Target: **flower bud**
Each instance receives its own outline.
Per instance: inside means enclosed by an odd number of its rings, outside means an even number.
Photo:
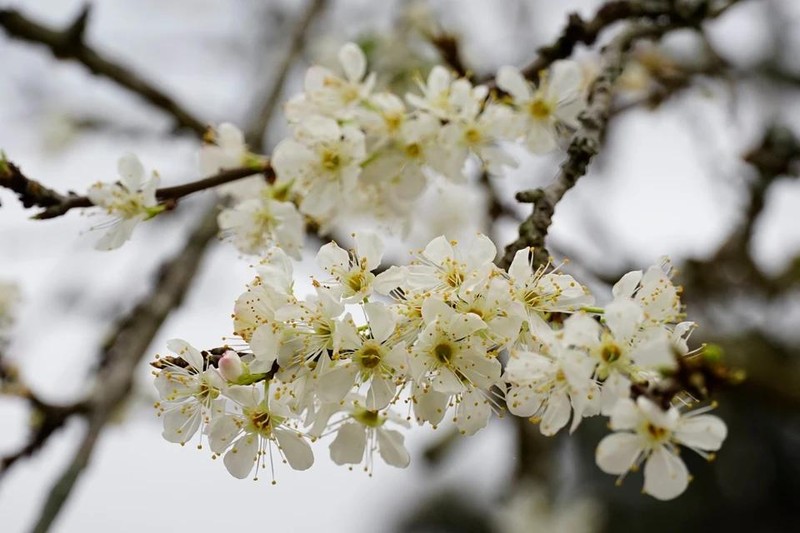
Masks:
[[[244,372],[244,366],[238,354],[234,351],[228,349],[223,355],[219,361],[218,368],[221,375],[229,382],[236,382],[241,377]]]

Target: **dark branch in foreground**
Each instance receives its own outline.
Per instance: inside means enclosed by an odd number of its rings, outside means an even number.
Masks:
[[[26,177],[17,166],[9,161],[0,162],[0,187],[8,188],[17,194],[24,207],[40,207],[45,208],[33,218],[41,220],[55,218],[63,215],[74,208],[84,208],[94,206],[87,196],[79,196],[72,193],[64,195],[46,187],[36,181]],[[176,186],[161,188],[156,191],[156,198],[162,202],[175,202],[180,199],[191,194],[249,177],[262,174],[268,183],[273,183],[276,177],[268,161],[260,168],[249,166],[224,170],[214,175],[192,182]]]
[[[88,4],[70,25],[63,29],[57,30],[41,24],[25,16],[15,9],[0,9],[0,24],[9,36],[21,40],[44,45],[49,48],[53,55],[59,60],[72,60],[82,64],[93,74],[106,77],[139,96],[154,106],[164,111],[173,117],[178,128],[190,130],[201,137],[207,128],[206,123],[196,117],[167,94],[134,72],[107,58],[85,43],[85,30],[91,13]]]

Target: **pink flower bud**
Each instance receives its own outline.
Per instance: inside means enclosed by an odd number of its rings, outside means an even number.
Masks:
[[[223,355],[219,361],[218,368],[221,375],[227,380],[231,382],[236,382],[244,372],[243,364],[238,354],[234,351],[228,349]]]

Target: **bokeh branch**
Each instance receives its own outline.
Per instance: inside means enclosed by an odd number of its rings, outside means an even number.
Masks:
[[[85,32],[90,16],[90,7],[86,5],[72,23],[63,29],[57,30],[41,24],[31,19],[14,9],[0,9],[0,25],[10,37],[48,47],[57,59],[75,61],[83,65],[93,74],[108,78],[133,93],[138,95],[152,105],[160,109],[173,117],[178,128],[190,130],[201,137],[207,128],[206,123],[195,116],[170,96],[135,72],[107,58],[85,42]]]
[[[94,389],[86,400],[88,428],[71,463],[56,482],[50,493],[34,531],[39,532],[47,531],[69,495],[74,484],[88,463],[100,433],[127,397],[133,385],[135,370],[167,316],[180,305],[193,282],[208,244],[213,240],[218,231],[215,210],[206,213],[179,253],[160,268],[159,275],[150,295],[143,299],[121,322],[108,343],[101,357],[106,363],[98,372]]]
[[[88,408],[87,416],[88,428],[72,459],[52,488],[34,529],[36,533],[49,530],[91,458],[96,442],[110,418],[127,397],[131,389],[135,370],[167,316],[178,306],[191,286],[207,247],[218,233],[216,206],[204,212],[199,224],[187,241],[182,251],[173,259],[164,264],[160,270],[159,277],[152,290],[120,323],[104,347],[98,372],[95,389],[87,400]],[[305,44],[304,34],[313,21],[322,12],[315,1],[308,9],[315,14],[310,18],[306,16],[293,34],[288,55],[295,58]],[[277,100],[286,77],[285,71],[291,67],[291,61],[284,61],[270,80],[270,87],[266,92],[268,101]],[[250,132],[257,130],[257,118],[246,130]],[[273,103],[268,106],[272,113],[276,107]]]

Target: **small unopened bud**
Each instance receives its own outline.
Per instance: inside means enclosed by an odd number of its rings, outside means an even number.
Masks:
[[[244,366],[238,354],[234,351],[228,349],[219,360],[218,367],[220,373],[228,382],[236,382],[241,377],[244,372]]]

